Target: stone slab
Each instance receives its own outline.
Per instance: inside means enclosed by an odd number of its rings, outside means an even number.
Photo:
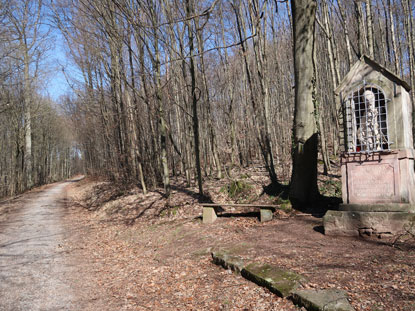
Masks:
[[[273,210],[271,209],[260,209],[260,222],[264,222],[271,221],[273,218]]]
[[[348,203],[385,203],[400,202],[400,172],[397,158],[387,158],[379,161],[357,162],[351,162],[347,163],[347,171]]]
[[[326,235],[336,235],[349,236],[370,235],[374,234],[380,237],[390,235],[396,235],[406,231],[404,230],[415,224],[415,213],[397,212],[372,212],[350,211],[335,211],[329,210],[323,218],[324,229]]]
[[[291,271],[282,269],[278,267],[271,265],[267,264],[251,263],[242,269],[241,275],[246,278],[261,286],[265,287],[274,293],[281,297],[286,297],[290,296],[292,292],[299,287],[301,283],[306,282],[306,279],[302,276]]]
[[[247,279],[252,281],[259,285],[267,288],[272,292],[282,297],[290,297],[294,303],[305,308],[310,311],[316,310],[319,311],[354,311],[347,299],[347,293],[343,291],[334,289],[324,290],[301,290],[297,289],[301,284],[307,281],[306,278],[292,271],[282,269],[278,267],[267,264],[254,263],[250,263],[238,256],[233,255],[227,250],[216,250],[211,253],[213,261],[216,264],[240,274]]]
[[[343,202],[347,204],[365,204],[369,205],[374,204],[405,203],[410,203],[415,204],[415,179],[414,166],[413,149],[403,149],[390,152],[379,152],[368,154],[363,153],[355,154],[343,154],[341,158],[342,186],[342,194]]]
[[[241,257],[232,255],[222,251],[215,251],[211,253],[212,257],[214,263],[221,266],[226,269],[229,269],[239,274],[240,274],[243,268],[245,267],[246,263]]]
[[[415,204],[403,203],[383,203],[385,204],[379,203],[381,204],[340,204],[339,209],[341,211],[353,211],[374,212],[415,212]]]
[[[305,307],[309,311],[353,311],[355,310],[350,304],[348,300],[348,296],[346,292],[341,290],[333,289],[328,289],[324,290],[297,290],[292,293],[292,299],[294,303],[301,307]]]
[[[214,222],[217,218],[217,216],[214,208],[212,207],[203,207],[203,223],[206,224],[210,224]]]

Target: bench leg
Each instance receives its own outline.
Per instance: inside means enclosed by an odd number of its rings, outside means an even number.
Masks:
[[[212,223],[216,220],[217,216],[214,208],[212,207],[203,207],[203,223],[208,224]]]
[[[270,209],[260,209],[260,222],[264,222],[271,221],[273,217],[273,211]]]

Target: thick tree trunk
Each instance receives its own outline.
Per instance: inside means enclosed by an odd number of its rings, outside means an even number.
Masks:
[[[314,41],[316,5],[316,0],[291,0],[293,21],[295,90],[295,100],[294,123],[293,134],[294,134],[293,157],[293,171],[291,179],[290,192],[290,199],[293,204],[304,205],[313,202],[318,198],[317,175],[317,164],[318,138],[315,114],[315,99],[314,97],[315,79],[313,53],[314,47]]]

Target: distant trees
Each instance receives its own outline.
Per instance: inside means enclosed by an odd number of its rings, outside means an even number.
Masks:
[[[272,50],[267,22],[272,21],[274,36],[279,30],[286,34],[278,42],[290,48],[289,21],[273,15],[278,3],[251,2],[199,1],[187,0],[175,2],[159,1],[66,1],[54,6],[56,21],[66,38],[73,60],[83,73],[83,81],[76,81],[77,97],[70,103],[77,114],[89,121],[77,126],[90,173],[105,175],[115,180],[131,179],[144,187],[164,184],[168,195],[169,176],[183,174],[188,185],[197,180],[199,192],[203,194],[203,177],[212,173],[220,177],[230,172],[231,165],[248,165],[262,156],[272,179],[276,181],[275,160],[278,141],[284,141],[280,160],[287,160],[290,155],[290,105],[272,107],[272,96],[292,101],[291,77],[282,84],[271,80],[268,72],[290,72],[290,50],[278,55],[278,60],[268,61]],[[277,115],[287,126],[281,133],[271,124]],[[251,38],[255,38],[255,55],[250,52]],[[260,16],[264,8],[267,13],[265,19]]]
[[[40,29],[41,25],[41,19],[43,14],[42,1],[35,1],[26,0],[22,1],[10,1],[5,7],[5,21],[7,24],[7,34],[8,44],[14,48],[15,64],[22,72],[22,92],[24,123],[24,135],[25,139],[24,160],[25,187],[30,189],[33,185],[32,176],[33,172],[32,153],[32,108],[33,110],[32,86],[35,82],[40,60],[44,51],[44,42],[42,42],[45,38]]]
[[[73,145],[73,138],[69,131],[69,126],[64,116],[58,112],[57,106],[48,99],[40,95],[38,90],[41,80],[42,64],[47,48],[49,38],[48,28],[45,24],[45,9],[41,0],[27,0],[21,1],[12,0],[0,2],[0,130],[0,197],[21,192],[34,186],[66,178],[73,173],[73,164],[79,159],[79,155]]]
[[[31,116],[32,151],[31,156],[32,164],[32,185],[40,185],[64,179],[82,171],[80,152],[76,147],[72,133],[66,117],[59,112],[55,103],[32,92],[34,102]],[[19,87],[16,91],[4,87],[1,91],[2,107],[0,115],[0,197],[16,194],[28,189],[25,161],[26,143],[25,137],[23,97],[23,89]]]

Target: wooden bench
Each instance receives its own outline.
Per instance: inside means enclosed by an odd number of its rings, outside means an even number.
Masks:
[[[203,223],[209,224],[214,222],[216,220],[217,216],[215,208],[220,207],[247,207],[260,208],[260,222],[264,222],[272,220],[273,216],[273,211],[279,206],[275,205],[253,204],[226,204],[206,203],[202,203],[203,209]]]

